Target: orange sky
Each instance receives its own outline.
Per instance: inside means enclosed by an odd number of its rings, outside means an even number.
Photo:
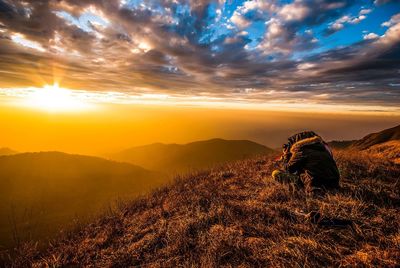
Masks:
[[[330,0],[311,1],[269,1],[213,1],[179,1],[180,6],[174,1],[78,1],[74,0],[54,1],[15,1],[1,1],[0,32],[0,146],[20,151],[53,150],[86,154],[103,154],[134,146],[156,142],[181,143],[210,138],[249,139],[273,147],[279,147],[290,134],[309,129],[316,131],[326,139],[358,139],[369,133],[397,125],[400,121],[399,74],[400,24],[397,1],[372,1],[368,4],[361,4],[357,1],[339,1],[341,5],[333,7]],[[293,10],[300,11],[293,17]]]
[[[0,106],[0,128],[1,138],[0,147],[9,147],[18,151],[28,151],[53,150],[84,154],[103,154],[120,150],[133,146],[157,142],[174,143],[182,143],[209,138],[248,139],[273,147],[279,147],[287,136],[297,131],[311,129],[319,133],[327,140],[336,139],[353,139],[360,138],[368,133],[396,125],[400,120],[400,115],[381,114],[343,113],[292,112],[241,109],[174,106],[128,104],[102,104],[92,109],[77,111],[50,112],[30,107],[22,107],[7,105]]]

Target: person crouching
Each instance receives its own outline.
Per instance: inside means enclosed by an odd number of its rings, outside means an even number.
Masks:
[[[323,192],[327,190],[339,189],[339,183],[340,177],[338,169],[331,150],[319,135],[311,131],[306,131],[293,135],[288,139],[288,143],[283,145],[283,153],[280,159],[280,168],[273,171],[272,176],[277,182],[294,184],[299,188],[304,188],[308,194],[313,194]]]

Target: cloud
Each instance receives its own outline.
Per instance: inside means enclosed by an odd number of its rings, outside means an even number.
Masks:
[[[396,74],[398,74],[398,68],[400,61],[400,24],[396,24],[387,30],[384,35],[379,38],[368,39],[350,47],[332,50],[309,59],[309,61],[316,64],[316,69],[321,70],[317,81],[325,83],[331,83],[337,81],[341,81],[343,85],[355,87],[350,90],[355,91],[361,85],[359,94],[365,94],[365,96],[373,95],[378,96],[380,88],[388,91],[378,98],[386,98],[383,96],[390,96],[394,98],[392,101],[397,102],[398,98],[397,93],[387,87],[388,85],[397,81]],[[361,54],[363,57],[356,57]],[[356,94],[356,91],[351,94]]]
[[[297,67],[299,70],[308,70],[313,68],[317,65],[313,63],[304,62],[306,63],[304,63],[298,64]]]
[[[363,34],[363,39],[366,40],[370,40],[380,38],[378,37],[380,36],[375,33],[369,33],[364,35]]]
[[[314,48],[317,40],[313,35],[306,31],[300,33],[300,29],[307,26],[311,27],[322,24],[328,20],[341,16],[342,12],[354,4],[354,1],[328,1],[322,0],[317,2],[304,0],[297,0],[292,3],[282,5],[274,10],[272,17],[267,22],[267,30],[263,38],[258,47],[265,55],[273,55],[276,57],[286,57],[290,54],[295,52]],[[343,27],[340,24],[336,24],[335,27]],[[364,18],[363,14],[360,19]]]
[[[250,26],[253,22],[261,20],[262,21],[270,14],[277,11],[278,7],[274,1],[248,0],[250,1],[246,1],[234,11],[230,19],[231,23],[232,22],[241,30]]]
[[[390,20],[382,23],[381,26],[384,27],[391,27],[391,26],[396,24],[400,22],[400,13],[397,14],[392,16]]]
[[[240,12],[235,11],[230,19],[231,21],[232,22],[241,29],[248,27],[251,23],[251,21],[247,20],[244,16],[239,13]]]
[[[365,15],[371,13],[372,11],[372,9],[364,9],[360,10],[359,14],[361,15]]]
[[[398,44],[400,41],[400,22],[396,22],[398,23],[391,25],[382,37],[382,38],[379,39],[379,44],[385,47],[389,47]]]
[[[244,10],[243,8],[243,13],[246,13],[252,10],[260,10],[264,11],[273,12],[277,10],[277,5],[275,1],[271,1],[255,0],[248,0],[250,1],[245,1],[243,4]]]
[[[100,91],[119,91],[128,94],[143,94],[147,93],[227,98],[235,97],[255,102],[261,102],[279,97],[290,99],[318,96],[315,100],[319,102],[399,102],[397,88],[388,85],[398,83],[399,49],[399,28],[397,14],[382,25],[388,28],[381,38],[373,33],[360,34],[360,42],[342,47],[319,48],[324,37],[317,38],[319,33],[312,29],[325,28],[329,22],[334,30],[340,30],[348,24],[355,24],[364,19],[372,10],[359,7],[357,15],[345,15],[358,1],[332,0],[297,0],[291,3],[275,1],[246,1],[230,13],[225,9],[230,4],[219,1],[168,1],[149,1],[145,3],[89,0],[85,1],[70,0],[58,1],[0,1],[0,86],[40,86],[53,80],[57,69],[64,85],[68,87]],[[263,25],[259,28],[254,28],[256,23]]]
[[[301,51],[315,47],[315,43],[316,39],[313,35],[312,31],[306,31],[303,33],[299,34],[292,28],[288,28],[285,23],[278,19],[271,19],[267,24],[267,29],[264,38],[258,46],[258,49],[262,51],[262,53],[268,55],[272,55],[277,58],[281,57],[285,57],[289,55],[295,51]]]
[[[334,21],[335,22],[330,23],[329,27],[325,30],[325,35],[330,35],[344,28],[346,24],[357,24],[366,19],[367,17],[366,15],[372,12],[372,9],[361,9],[358,14],[357,16],[345,15]]]
[[[45,50],[41,45],[40,43],[28,40],[22,35],[18,33],[15,33],[10,35],[10,37],[12,41],[25,47],[26,47],[38,50],[39,51],[44,52]]]
[[[390,2],[395,2],[399,0],[375,0],[374,3],[374,4],[380,6],[378,5],[382,5]]]
[[[281,18],[285,21],[301,21],[305,19],[311,12],[311,9],[301,1],[295,1],[294,3],[285,5],[282,7],[278,13]]]

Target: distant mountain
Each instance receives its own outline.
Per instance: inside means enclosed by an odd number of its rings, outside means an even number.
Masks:
[[[10,155],[15,154],[18,152],[16,151],[15,151],[9,148],[5,147],[1,148],[0,149],[0,156],[6,155]]]
[[[118,153],[111,156],[112,159],[133,163],[152,170],[156,170],[166,172],[178,172],[211,167],[225,162],[243,159],[249,157],[273,152],[273,150],[263,145],[247,140],[234,140],[212,139],[210,140],[193,142],[186,144],[165,144],[159,143],[131,148]]]
[[[97,214],[105,208],[109,207],[112,200],[130,198],[145,193],[156,186],[161,185],[163,177],[159,174],[127,163],[120,163],[94,157],[67,154],[56,152],[41,152],[39,153],[27,153],[5,156],[0,156],[0,247],[13,244],[12,239],[30,237],[39,238],[55,232],[60,228],[68,226],[73,220],[82,219]]]
[[[339,141],[336,140],[328,142],[328,144],[331,148],[338,149],[345,149],[351,146],[356,140],[345,140]]]
[[[353,143],[351,146],[352,149],[364,150],[369,148],[374,145],[383,143],[394,140],[400,140],[400,125],[395,127],[391,128],[375,133],[370,134],[359,140]]]

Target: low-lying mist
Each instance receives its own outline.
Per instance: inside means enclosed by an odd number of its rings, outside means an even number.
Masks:
[[[28,151],[60,151],[79,154],[102,155],[113,153],[135,146],[144,145],[158,142],[165,143],[184,143],[215,138],[234,139],[245,139],[254,141],[272,148],[280,147],[288,136],[297,132],[311,129],[323,136],[324,140],[351,140],[358,139],[369,133],[393,126],[400,122],[400,116],[383,113],[325,113],[284,112],[270,111],[213,109],[185,107],[127,106],[119,105],[86,112],[72,113],[49,113],[12,108],[0,109],[1,127],[1,139],[0,147],[7,147],[21,152]]]

